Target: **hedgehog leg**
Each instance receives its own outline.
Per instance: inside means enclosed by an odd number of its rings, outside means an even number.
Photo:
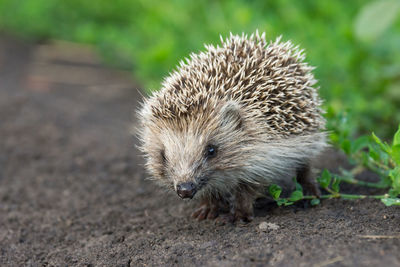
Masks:
[[[199,208],[196,209],[192,214],[192,218],[194,218],[200,221],[206,219],[215,219],[218,215],[220,209],[219,206],[219,201],[216,197],[212,197],[210,198],[206,198],[201,201]]]
[[[254,194],[245,190],[243,190],[239,195],[238,193],[236,202],[237,204],[235,214],[235,221],[239,221],[241,223],[248,223],[252,221],[254,217],[253,205],[255,200],[254,198]]]
[[[229,212],[222,214],[216,219],[216,223],[222,225],[238,221],[241,223],[247,223],[253,221],[253,205],[254,199],[253,195],[246,189],[248,188],[238,187],[235,194],[230,195],[226,198],[229,204]]]
[[[297,182],[302,185],[303,188],[306,193],[314,195],[318,197],[320,197],[321,193],[319,188],[312,174],[310,165],[306,164],[301,167],[297,170]]]

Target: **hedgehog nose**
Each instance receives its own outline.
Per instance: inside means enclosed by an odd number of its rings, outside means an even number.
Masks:
[[[185,182],[187,183],[182,183],[178,185],[177,186],[177,192],[178,196],[182,198],[193,198],[196,192],[196,188],[194,183],[192,182]]]

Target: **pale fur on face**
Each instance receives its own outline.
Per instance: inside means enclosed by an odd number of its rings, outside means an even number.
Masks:
[[[174,120],[151,120],[152,116],[146,113],[145,109],[142,110],[141,117],[142,126],[141,130],[142,150],[146,153],[147,161],[146,165],[153,177],[157,178],[161,183],[174,188],[180,183],[191,181],[199,185],[199,186],[211,182],[213,176],[226,170],[239,168],[243,165],[239,159],[247,152],[244,143],[251,139],[249,135],[246,139],[241,112],[237,104],[233,102],[227,102],[220,105],[216,104],[217,109],[211,110],[208,114],[202,113],[194,114],[190,116],[178,118]],[[210,145],[215,146],[217,150],[216,157],[208,159],[206,155],[206,148]]]

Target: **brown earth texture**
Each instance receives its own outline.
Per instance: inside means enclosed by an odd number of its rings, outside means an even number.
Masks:
[[[386,207],[378,200],[326,200],[316,207],[311,207],[306,203],[284,207],[269,203],[258,204],[254,221],[246,225],[233,225],[217,226],[211,221],[196,222],[190,218],[193,202],[180,200],[173,192],[167,193],[146,179],[141,158],[135,146],[136,140],[129,133],[130,125],[135,123],[134,112],[141,97],[136,85],[130,78],[130,74],[105,67],[88,47],[59,42],[40,44],[28,44],[3,35],[0,39],[0,266],[400,266],[400,209],[395,207]],[[320,158],[320,165],[333,170],[347,165],[344,157],[331,150]],[[366,192],[346,185],[345,192]],[[374,179],[373,175],[364,172],[363,177]],[[260,229],[266,222],[270,227]],[[370,189],[368,193],[380,193]]]

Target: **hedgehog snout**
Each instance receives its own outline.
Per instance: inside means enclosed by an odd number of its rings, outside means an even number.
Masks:
[[[196,186],[193,182],[183,182],[185,183],[178,184],[176,188],[177,188],[176,190],[179,197],[183,198],[181,199],[188,198],[193,198],[197,191]]]

